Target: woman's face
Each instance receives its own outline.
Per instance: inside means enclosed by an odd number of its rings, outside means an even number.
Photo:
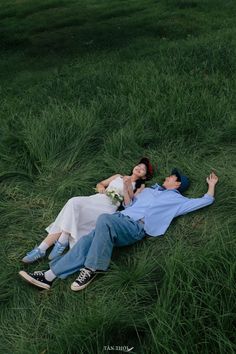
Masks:
[[[134,167],[132,173],[133,171],[133,175],[134,173],[137,177],[145,179],[145,177],[147,173],[147,169],[145,164],[141,163],[139,164]]]

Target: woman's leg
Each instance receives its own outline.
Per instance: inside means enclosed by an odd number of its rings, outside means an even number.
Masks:
[[[67,246],[70,234],[64,231],[61,232],[48,235],[42,242],[38,247],[43,250],[46,250],[58,241],[62,244],[66,244]]]
[[[41,243],[38,247],[40,250],[45,251],[50,247],[60,238],[61,234],[61,232],[58,233],[50,234],[49,233],[46,237]]]
[[[62,231],[51,252],[48,257],[51,261],[52,260],[62,255],[62,254],[67,247],[68,247],[69,243],[69,239],[70,233],[63,231]]]
[[[80,223],[80,219],[81,199],[82,197],[73,197],[72,199],[71,197],[63,207],[55,219],[54,222],[47,227],[46,230],[49,234],[56,234],[54,233],[64,232],[71,237],[76,237],[77,233],[77,230]],[[59,243],[60,242],[64,244],[67,243],[67,239],[66,242],[64,236],[60,234],[60,237],[63,236],[63,239],[59,239]]]
[[[66,245],[68,245],[69,241],[70,233],[63,231],[60,236],[58,240],[61,244]]]
[[[51,259],[55,258],[63,253],[68,244],[69,240],[70,233],[63,230],[70,230],[70,227],[74,228],[73,227],[76,222],[76,207],[78,203],[79,197],[69,199],[60,212],[57,217],[54,223],[50,225],[46,230],[48,231],[48,236],[40,243],[41,244],[29,252],[27,254],[22,260],[25,263],[32,263],[37,260],[44,257],[47,249],[56,243],[56,246],[50,254],[49,257]],[[53,224],[58,225],[53,231]]]
[[[40,245],[29,252],[27,254],[22,260],[24,263],[32,263],[39,259],[44,257],[46,253],[46,250],[50,247],[58,240],[62,233],[61,232],[59,233],[49,234],[40,244]]]

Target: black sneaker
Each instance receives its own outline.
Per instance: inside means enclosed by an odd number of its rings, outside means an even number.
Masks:
[[[21,277],[30,283],[40,288],[42,288],[48,290],[49,290],[52,284],[52,281],[50,281],[46,280],[44,273],[47,271],[36,271],[32,273],[28,273],[24,271],[20,271],[19,274]]]
[[[95,272],[91,270],[86,268],[82,268],[78,277],[71,285],[71,290],[76,291],[82,290],[83,289],[93,280],[96,275],[96,273]]]

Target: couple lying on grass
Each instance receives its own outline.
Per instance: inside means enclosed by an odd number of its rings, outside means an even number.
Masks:
[[[115,175],[97,184],[98,194],[88,197],[79,197],[70,199],[59,214],[54,223],[46,229],[49,233],[45,240],[39,246],[24,257],[23,262],[30,263],[44,256],[46,249],[55,243],[54,247],[49,256],[50,261],[50,269],[46,271],[37,271],[30,273],[19,271],[20,276],[30,283],[40,288],[49,289],[57,277],[64,279],[75,272],[80,271],[79,275],[70,287],[74,292],[84,289],[94,278],[98,273],[107,271],[111,258],[114,245],[118,247],[130,245],[148,236],[154,237],[164,235],[173,218],[212,204],[214,200],[215,186],[219,179],[213,171],[207,178],[208,190],[206,194],[199,198],[186,198],[182,194],[189,186],[189,179],[177,169],[172,170],[170,176],[165,178],[162,186],[155,184],[149,188],[145,187],[145,180],[150,180],[154,172],[148,158],[143,158],[133,170],[130,176]],[[61,255],[71,240],[76,241],[65,255]],[[116,211],[120,204],[122,199],[125,210],[118,212]]]

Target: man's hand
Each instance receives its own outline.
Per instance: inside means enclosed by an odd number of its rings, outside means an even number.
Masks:
[[[213,197],[214,197],[215,189],[215,185],[217,184],[218,180],[218,179],[217,175],[213,172],[211,172],[211,173],[206,179],[206,180],[208,184],[208,189],[207,194]]]
[[[217,175],[213,172],[211,172],[211,173],[206,179],[207,182],[209,186],[215,186],[217,184],[218,180],[218,179]]]

